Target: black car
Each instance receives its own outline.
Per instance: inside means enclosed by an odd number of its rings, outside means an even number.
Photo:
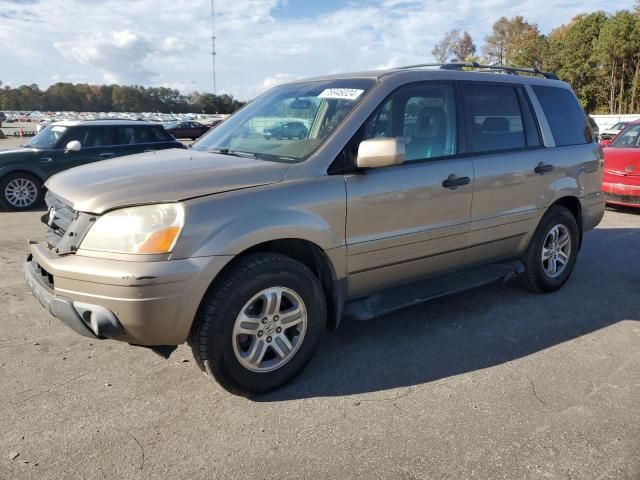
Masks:
[[[297,138],[301,139],[308,136],[308,129],[302,122],[296,121],[290,121],[286,122],[280,122],[270,127],[265,128],[263,131],[264,138],[269,139],[273,138],[277,139],[281,139],[285,138],[290,139]]]
[[[172,148],[187,148],[165,131],[161,125],[146,122],[111,120],[97,121],[68,121],[52,123],[18,149],[0,151],[0,205],[11,210],[25,210],[30,208],[42,198],[43,184],[51,175],[76,166],[116,157],[156,150]]]

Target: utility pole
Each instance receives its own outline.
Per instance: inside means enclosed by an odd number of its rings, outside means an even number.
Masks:
[[[212,35],[211,36],[212,48],[211,52],[212,58],[212,71],[213,87],[213,91],[214,97],[216,94],[216,63],[215,58],[216,54],[215,49],[215,19],[214,0],[211,0],[211,31]]]

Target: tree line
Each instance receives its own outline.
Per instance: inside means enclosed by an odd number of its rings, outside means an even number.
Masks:
[[[576,16],[569,22],[556,28],[547,34],[541,33],[537,25],[520,16],[510,18],[502,17],[495,22],[479,52],[469,32],[457,30],[449,31],[431,52],[438,62],[469,61],[516,67],[531,67],[555,73],[571,85],[588,113],[640,113],[640,0],[636,0],[636,8],[632,11],[624,10],[611,14],[600,11]],[[244,104],[231,96],[196,92],[184,96],[176,89],[157,87],[56,83],[43,91],[35,84],[12,88],[0,82],[0,110],[152,112],[173,113],[195,112],[216,113],[231,113]]]
[[[90,112],[146,112],[179,113],[199,112],[210,113],[232,113],[244,104],[227,94],[215,95],[208,93],[193,92],[187,95],[181,94],[178,90],[164,87],[147,87],[136,85],[131,86],[77,84],[58,82],[43,90],[34,84],[12,88],[0,82],[0,110],[21,111],[67,111]]]
[[[593,114],[616,113],[640,113],[640,0],[636,0],[636,8],[632,11],[623,10],[610,14],[601,11],[576,16],[569,22],[556,28],[546,35],[540,32],[536,24],[528,22],[521,15],[510,18],[503,17],[495,21],[479,52],[468,31],[452,30],[433,48],[432,53],[440,63],[455,61],[476,61],[482,63],[516,67],[530,67],[552,72],[571,85],[586,111]]]

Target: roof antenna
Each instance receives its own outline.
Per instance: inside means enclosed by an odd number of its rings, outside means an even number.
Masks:
[[[213,95],[216,96],[216,63],[215,58],[216,54],[215,49],[215,17],[214,0],[211,0],[211,36],[212,48],[211,52],[212,58],[212,69],[213,91]]]

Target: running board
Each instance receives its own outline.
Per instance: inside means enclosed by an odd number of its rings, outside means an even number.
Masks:
[[[367,320],[387,314],[406,307],[501,280],[506,281],[524,272],[525,266],[519,261],[513,261],[505,262],[478,267],[427,280],[394,287],[373,295],[348,302],[345,306],[344,315],[359,320]]]

